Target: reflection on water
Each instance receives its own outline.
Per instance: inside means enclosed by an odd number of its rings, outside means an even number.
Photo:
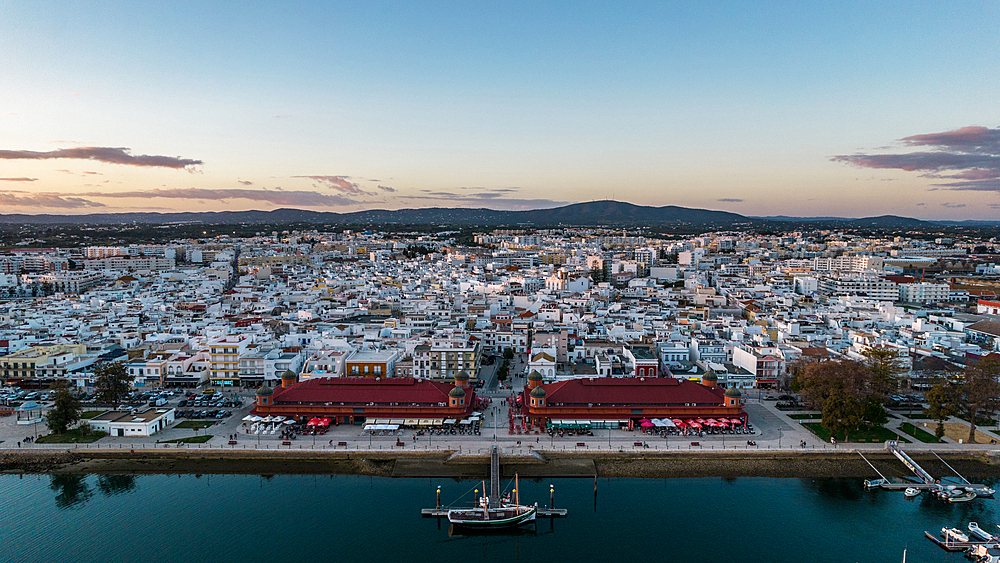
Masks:
[[[847,561],[898,561],[905,546],[912,561],[951,563],[958,561],[923,538],[923,533],[947,526],[965,528],[970,520],[989,530],[1000,522],[996,499],[950,504],[926,495],[907,501],[900,492],[865,491],[860,479],[601,479],[599,504],[592,479],[520,480],[520,499],[547,505],[553,483],[557,506],[568,509],[568,517],[500,531],[454,530],[446,519],[421,518],[420,509],[434,506],[437,486],[443,486],[442,500],[458,498],[481,482],[440,479],[399,479],[341,476],[283,475],[206,475],[0,475],[0,561],[22,563],[60,561],[111,563],[118,561],[260,562],[329,560],[333,544],[337,561],[473,562],[631,560],[665,559],[675,563],[734,560],[743,563],[841,563]]]
[[[64,509],[79,508],[94,495],[93,491],[87,482],[87,476],[83,475],[65,474],[51,475],[50,489],[56,492],[55,499],[56,508]]]
[[[136,487],[136,475],[116,474],[114,475],[102,475],[97,478],[97,486],[99,491],[106,496],[110,496],[127,493],[134,491]]]
[[[55,499],[56,507],[62,509],[76,509],[80,507],[94,496],[94,491],[89,483],[91,476],[78,474],[57,474],[50,476],[49,488],[56,492]],[[135,475],[114,474],[112,475],[101,475],[96,478],[97,489],[103,496],[108,497],[133,492],[137,487]]]

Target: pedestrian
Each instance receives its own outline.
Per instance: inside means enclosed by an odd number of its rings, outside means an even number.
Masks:
[[[19,441],[18,440],[17,445],[20,449],[21,445],[21,442]]]

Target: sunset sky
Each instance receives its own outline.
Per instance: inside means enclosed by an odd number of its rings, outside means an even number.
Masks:
[[[747,215],[860,216],[891,214],[933,219],[1000,219],[1000,2],[521,2],[378,2],[350,2],[62,2],[0,2],[0,214],[300,208],[328,211],[443,206],[525,209],[600,199],[725,210]]]

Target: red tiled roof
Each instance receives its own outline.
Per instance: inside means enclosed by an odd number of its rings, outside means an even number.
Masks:
[[[397,403],[404,405],[415,403],[425,406],[448,402],[448,394],[454,384],[407,378],[385,378],[379,379],[359,377],[346,377],[344,378],[315,378],[304,381],[285,389],[279,388],[275,390],[274,399],[275,404],[298,403],[374,403],[378,404]]]
[[[707,387],[692,381],[667,377],[663,378],[612,378],[574,379],[543,385],[548,397],[547,404],[551,406],[562,404],[624,405],[655,404],[661,405],[694,403],[700,405],[718,405],[723,403],[724,389]]]

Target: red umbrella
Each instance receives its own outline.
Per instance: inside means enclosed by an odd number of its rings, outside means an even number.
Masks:
[[[312,418],[307,422],[307,426],[315,426],[319,425],[319,419],[317,418]]]
[[[324,418],[319,421],[319,425],[324,426],[328,426],[331,424],[332,420],[329,418]]]
[[[653,426],[655,425],[653,423],[647,420],[648,421],[642,422],[641,421],[640,426],[644,428],[654,427]]]

